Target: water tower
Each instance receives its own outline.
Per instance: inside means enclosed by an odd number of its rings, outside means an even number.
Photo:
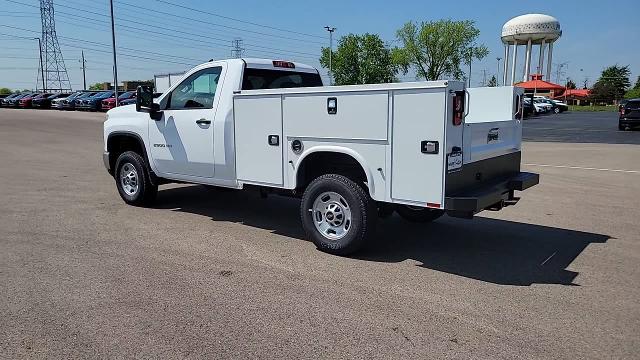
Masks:
[[[516,82],[517,54],[519,45],[526,45],[525,65],[524,70],[523,81],[528,81],[531,71],[531,55],[533,46],[539,46],[539,53],[537,73],[543,74],[545,67],[545,52],[547,48],[546,81],[550,80],[552,62],[553,44],[562,34],[559,21],[555,18],[551,16],[542,14],[525,14],[514,18],[505,23],[502,29],[502,34],[501,38],[504,45],[504,61],[503,84],[507,85],[509,68],[511,67],[511,75],[510,84],[512,85]],[[513,48],[512,60],[510,65],[509,59],[512,46]]]

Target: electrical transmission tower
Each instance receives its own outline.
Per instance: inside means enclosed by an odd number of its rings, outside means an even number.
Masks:
[[[54,9],[53,0],[40,0],[40,6],[42,29],[42,55],[43,59],[41,65],[44,68],[40,70],[44,77],[44,87],[43,91],[71,91],[70,82],[60,47],[58,41],[55,28]]]
[[[232,41],[232,45],[231,56],[233,58],[241,58],[243,57],[243,53],[245,49],[243,47],[243,40],[239,38],[237,38]]]

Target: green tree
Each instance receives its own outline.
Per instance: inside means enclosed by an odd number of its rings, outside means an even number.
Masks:
[[[567,89],[575,89],[577,88],[576,84],[573,80],[569,79],[568,80],[565,85]]]
[[[331,66],[335,85],[369,84],[376,83],[387,83],[397,81],[396,76],[400,69],[394,64],[390,50],[378,35],[368,33],[363,35],[349,34],[343,37],[339,40],[337,49],[332,53]],[[323,48],[320,63],[325,68],[329,68],[329,48]]]
[[[11,94],[13,93],[11,89],[7,88],[3,88],[5,87],[1,88],[0,89],[0,95],[6,95]]]
[[[595,103],[602,103],[606,104],[610,103],[619,97],[616,87],[610,82],[598,80],[594,85],[590,93],[590,100]]]
[[[487,86],[490,87],[496,87],[497,85],[497,79],[495,75],[493,75],[489,81]]]
[[[89,90],[103,90],[103,83],[94,83],[89,86]]]
[[[631,84],[629,79],[630,71],[629,66],[623,66],[615,65],[607,67],[603,70],[600,77],[593,86],[592,95],[594,99],[603,102],[612,102],[610,101],[621,99]]]
[[[625,96],[624,97],[628,99],[636,98],[640,98],[640,76],[638,76],[638,77],[635,84],[633,88],[626,92]]]
[[[402,44],[401,48],[394,49],[393,55],[396,62],[402,66],[403,72],[407,72],[409,68],[414,68],[418,77],[428,80],[437,80],[445,76],[450,76],[456,79],[463,79],[464,73],[460,64],[468,64],[474,60],[480,60],[488,55],[488,49],[483,45],[474,45],[479,35],[479,31],[475,26],[474,21],[466,20],[462,21],[444,20],[418,23],[409,22],[397,31],[397,38]]]

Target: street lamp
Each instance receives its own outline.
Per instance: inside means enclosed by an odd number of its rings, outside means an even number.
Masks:
[[[333,32],[337,29],[334,27],[327,26],[323,27],[329,32],[329,39],[330,43],[329,52],[329,75],[330,85],[333,85],[332,61],[332,54],[333,36]]]
[[[110,7],[111,23],[112,41],[113,63],[114,87],[115,106],[118,107],[118,89],[117,66],[116,51],[115,32],[114,19],[113,4],[113,0],[110,0]]]
[[[503,59],[500,57],[496,57],[497,63],[496,83],[496,86],[499,86],[500,70],[500,61]]]

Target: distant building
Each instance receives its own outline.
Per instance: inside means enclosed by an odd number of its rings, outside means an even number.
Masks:
[[[118,91],[135,91],[138,86],[149,86],[154,87],[154,80],[136,80],[134,81],[123,81],[121,86],[118,86]],[[109,82],[105,82],[101,84],[101,90],[113,90],[113,85]]]
[[[575,105],[583,105],[589,102],[588,100],[590,93],[590,89],[568,89],[561,85],[542,80],[542,74],[533,74],[530,81],[522,82],[513,85],[519,87],[524,88],[525,94],[529,94],[539,96],[545,96],[554,99],[566,101],[568,104]]]
[[[524,82],[517,83],[513,86],[524,88],[525,94],[530,94],[550,97],[551,98],[558,96],[560,94],[564,93],[565,87],[557,84],[542,80],[542,74],[531,74],[531,80]]]
[[[564,101],[568,104],[577,105],[585,105],[590,102],[589,97],[591,93],[591,89],[567,89],[566,91],[559,95],[555,97],[555,99]]]

